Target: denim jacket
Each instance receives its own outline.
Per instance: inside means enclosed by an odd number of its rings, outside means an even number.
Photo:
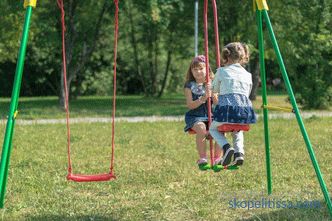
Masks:
[[[242,94],[248,97],[249,97],[252,87],[252,77],[251,73],[247,72],[239,63],[235,63],[227,66],[218,68],[214,79],[212,84],[213,88],[213,92],[218,93],[221,95],[233,93]]]

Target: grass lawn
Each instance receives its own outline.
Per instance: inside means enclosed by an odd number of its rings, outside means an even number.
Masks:
[[[5,206],[1,211],[3,220],[117,220],[269,220],[329,220],[329,215],[321,191],[302,138],[295,120],[270,120],[273,194],[268,197],[266,193],[266,177],[264,143],[262,121],[253,127],[245,136],[246,152],[246,163],[239,171],[223,171],[217,174],[211,171],[203,172],[197,169],[195,163],[197,159],[194,141],[194,137],[183,133],[183,122],[139,123],[117,123],[115,174],[118,179],[112,182],[90,183],[76,183],[66,181],[66,150],[65,125],[16,125]],[[93,123],[95,124],[72,124],[72,145],[74,172],[96,173],[108,171],[109,163],[111,124]],[[332,180],[331,153],[332,149],[331,132],[332,118],[314,118],[304,120],[329,191],[332,191]],[[321,208],[309,209],[279,209],[265,208],[245,209],[241,208],[233,209],[229,207],[234,198],[238,201],[248,201],[259,200],[263,197],[274,201],[300,202],[318,201]],[[4,125],[0,125],[0,129],[4,132]],[[0,134],[1,141],[4,134]]]
[[[183,115],[188,110],[185,104],[185,100],[184,95],[179,94],[177,95],[168,95],[159,99],[153,98],[147,98],[140,96],[119,96],[117,100],[116,113],[117,116],[149,116],[153,115],[158,116],[170,116]],[[24,97],[19,99],[19,112],[18,119],[30,119],[65,118],[65,112],[58,106],[58,97],[38,97],[28,98]],[[105,97],[90,96],[86,97],[80,97],[77,99],[70,102],[70,107],[71,117],[110,117],[112,109],[112,97]],[[287,95],[273,95],[269,97],[269,102],[271,105],[285,107],[290,107],[290,104],[286,101]],[[0,117],[5,118],[8,114],[10,99],[8,98],[0,98]],[[258,113],[260,113],[262,104],[261,97],[257,96],[257,100],[253,104]]]

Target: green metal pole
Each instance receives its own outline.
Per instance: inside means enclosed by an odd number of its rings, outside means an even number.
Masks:
[[[3,185],[2,187],[3,191],[1,191],[0,196],[0,208],[3,208],[4,206],[4,199],[6,191],[6,187],[8,176],[9,167],[10,157],[10,152],[12,148],[12,141],[13,135],[15,124],[15,118],[12,124],[11,130],[11,134],[9,146],[9,154],[7,158],[6,164],[6,168],[4,172],[3,179]]]
[[[21,44],[18,56],[18,61],[17,63],[15,76],[12,94],[6,129],[3,145],[1,160],[0,167],[0,208],[3,208],[8,174],[8,170],[12,145],[12,141],[15,121],[15,116],[17,112],[18,101],[22,79],[23,70],[27,44],[30,23],[32,12],[32,6],[28,6],[26,10],[25,20],[22,37]]]
[[[290,82],[288,76],[279,48],[277,41],[275,37],[271,23],[268,14],[266,10],[263,10],[262,12],[268,28],[269,33],[277,58],[282,74],[283,78],[285,82],[288,93],[289,94],[291,103],[295,112],[296,118],[298,123],[308,151],[311,160],[322,191],[330,213],[331,218],[332,216],[332,206],[331,201],[326,185],[324,181],[317,161],[309,138],[307,133],[299,111]]]
[[[262,15],[261,11],[257,9],[256,12],[256,18],[258,30],[258,38],[259,54],[260,70],[262,86],[262,95],[263,107],[267,105],[267,97],[266,76],[265,68],[264,55],[264,41],[263,36],[262,19]],[[270,152],[270,141],[269,137],[268,116],[268,108],[263,108],[264,123],[265,146],[266,160],[267,184],[268,194],[270,195],[272,192],[272,177],[271,173]]]

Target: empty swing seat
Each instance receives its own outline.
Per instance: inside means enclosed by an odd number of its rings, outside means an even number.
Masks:
[[[250,129],[250,128],[249,124],[223,124],[219,126],[218,127],[218,131],[221,132],[226,132],[243,131],[249,131]],[[196,133],[193,129],[189,129],[188,133],[191,134],[196,134]]]
[[[109,174],[99,174],[91,175],[73,174],[68,174],[67,176],[67,180],[71,180],[77,182],[86,182],[103,181],[108,181],[116,178],[113,174],[107,173]]]

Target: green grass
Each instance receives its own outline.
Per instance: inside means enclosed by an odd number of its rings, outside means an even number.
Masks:
[[[268,96],[268,103],[269,105],[274,106],[281,107],[292,108],[292,107],[288,100],[288,96],[283,94],[284,95],[274,95]],[[262,113],[262,109],[261,107],[263,102],[262,101],[262,97],[258,95],[255,101],[253,101],[253,105],[257,113]],[[274,109],[273,112],[276,112]]]
[[[186,110],[184,98],[183,96],[178,96],[162,98],[158,99],[154,98],[147,98],[140,96],[119,96],[117,99],[116,109],[117,107],[116,116],[148,116],[155,115],[159,116],[178,115],[182,115]],[[65,113],[59,106],[58,97],[36,97],[34,98],[20,98],[19,103],[19,115],[21,119],[52,118],[65,118]],[[112,97],[105,97],[90,96],[86,97],[79,97],[78,99],[70,101],[70,109],[71,117],[110,117],[112,112]],[[10,99],[1,98],[0,101],[0,110],[2,116],[6,116],[8,112]]]
[[[66,181],[66,136],[65,125],[16,125],[10,166],[5,208],[1,210],[3,220],[138,220],[283,220],[328,220],[329,216],[319,185],[297,125],[294,120],[270,120],[273,193],[271,198],[290,201],[319,200],[323,207],[319,209],[229,209],[229,201],[233,199],[233,194],[237,194],[237,199],[252,200],[266,195],[266,177],[263,129],[261,121],[245,136],[246,161],[244,166],[236,171],[223,171],[219,173],[199,171],[196,167],[197,154],[195,148],[194,136],[183,133],[183,122],[137,123],[117,123],[115,172],[117,179],[112,182],[90,183],[75,183]],[[110,140],[111,128],[109,124],[93,123],[95,124],[72,124],[72,147],[74,171],[87,173],[106,172],[109,166]],[[329,191],[332,191],[332,180],[331,153],[332,149],[331,132],[332,118],[314,118],[304,120]],[[0,130],[4,132],[4,125],[0,125]],[[0,139],[4,139],[2,133]]]
[[[140,96],[119,96],[117,100],[116,110],[116,116],[149,116],[153,115],[158,116],[170,116],[183,115],[188,110],[185,104],[185,97],[181,94],[176,95],[169,95],[159,99],[153,98],[147,98]],[[19,112],[18,119],[65,118],[65,113],[59,106],[57,97],[38,97],[28,98],[24,97],[19,99]],[[79,97],[78,99],[70,101],[70,109],[71,117],[110,117],[112,109],[112,97],[105,97],[89,96],[87,97]],[[287,95],[273,95],[268,98],[271,105],[286,107],[291,105],[286,100]],[[10,98],[0,98],[0,117],[5,118],[8,114]],[[257,101],[254,102],[254,106],[259,114],[261,111],[261,97],[257,96]]]

